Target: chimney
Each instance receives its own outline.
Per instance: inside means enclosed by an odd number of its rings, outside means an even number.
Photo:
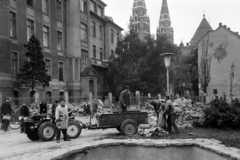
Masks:
[[[235,34],[239,35],[239,32],[235,32]]]
[[[222,23],[219,23],[219,27],[222,27]]]
[[[189,43],[185,44],[188,46],[189,46]]]
[[[231,30],[230,26],[229,28],[228,26],[228,30]]]
[[[225,25],[222,26],[225,28],[227,28],[227,26]]]

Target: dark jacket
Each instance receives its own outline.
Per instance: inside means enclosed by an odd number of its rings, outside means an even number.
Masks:
[[[12,114],[12,110],[11,106],[9,102],[5,101],[5,103],[4,101],[1,107],[1,114],[3,115],[7,115],[7,114],[11,115]]]
[[[30,116],[30,112],[28,107],[25,105],[21,107],[20,111],[20,115],[24,117],[26,117]]]
[[[41,103],[40,106],[40,114],[46,114],[47,112],[47,107],[46,103]]]
[[[125,90],[121,92],[120,97],[120,105],[122,106],[127,105],[125,107],[129,106],[130,104],[130,94],[131,93],[127,92],[127,90]]]
[[[156,114],[159,112],[161,106],[161,102],[160,102],[157,100],[151,100],[149,103],[153,106]]]
[[[58,105],[59,104],[54,103],[52,106],[52,116],[55,117],[55,112]]]

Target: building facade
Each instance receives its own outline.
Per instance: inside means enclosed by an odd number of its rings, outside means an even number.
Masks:
[[[240,98],[240,62],[239,64],[240,56],[239,54],[240,50],[240,37],[238,32],[234,32],[229,28],[227,26],[220,23],[217,29],[208,33],[199,41],[198,46],[198,55],[199,75],[199,79],[201,90],[205,91],[208,97],[211,99],[216,95],[220,98],[225,96],[229,99],[234,98]]]
[[[150,35],[150,20],[148,15],[147,14],[147,10],[145,2],[145,0],[134,0],[132,11],[132,16],[130,16],[130,21],[129,25],[130,29],[132,29],[137,32],[140,38],[140,39],[144,40],[144,38],[148,35]]]
[[[50,104],[54,100],[63,97],[68,99],[72,102],[76,102],[83,98],[87,98],[90,91],[96,98],[102,92],[107,90],[107,86],[104,80],[104,76],[108,70],[108,60],[111,54],[114,54],[120,32],[122,28],[115,24],[111,18],[105,16],[104,10],[107,4],[100,0],[23,0],[19,1],[13,0],[0,0],[0,16],[1,20],[0,27],[0,62],[0,94],[3,98],[9,96],[16,98],[16,104],[24,101],[28,103],[30,95],[30,88],[16,88],[12,85],[16,80],[16,76],[26,60],[25,54],[26,50],[24,46],[28,41],[31,35],[35,35],[40,41],[45,59],[46,68],[52,79],[49,87],[44,89],[40,86],[35,87],[35,102],[41,100],[47,100]]]
[[[160,12],[159,25],[157,29],[157,35],[166,35],[171,42],[174,43],[174,32],[173,28],[171,24],[171,20],[169,11],[168,7],[167,0],[163,0],[162,3],[161,11]]]

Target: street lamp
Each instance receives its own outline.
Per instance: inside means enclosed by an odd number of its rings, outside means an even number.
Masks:
[[[163,54],[160,55],[165,57],[164,58],[165,66],[167,70],[167,94],[169,95],[170,94],[169,89],[169,69],[171,61],[171,56],[174,54],[172,53],[165,53]]]

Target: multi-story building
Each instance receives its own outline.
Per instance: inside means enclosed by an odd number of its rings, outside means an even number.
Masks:
[[[174,31],[172,26],[171,23],[170,15],[168,7],[167,0],[163,0],[162,2],[161,13],[160,11],[159,25],[157,29],[157,35],[166,35],[171,42],[174,43]]]
[[[240,98],[240,64],[239,62],[240,58],[239,54],[240,50],[240,37],[238,32],[234,32],[227,26],[220,23],[218,28],[212,31],[210,31],[202,37],[198,43],[198,57],[199,79],[199,85],[201,89],[206,93],[210,100],[216,96],[224,98],[226,96],[230,100],[233,98]]]
[[[130,16],[130,22],[129,26],[131,30],[132,29],[137,32],[140,38],[140,39],[144,40],[144,38],[148,35],[150,35],[150,20],[148,15],[147,14],[147,10],[145,2],[145,0],[134,0],[132,11],[132,16]]]
[[[35,87],[35,102],[39,99],[47,100],[50,102],[61,97],[69,98],[71,102],[79,101],[80,98],[87,98],[90,91],[96,98],[98,94],[108,91],[105,79],[105,75],[108,70],[108,60],[111,54],[114,54],[118,39],[122,28],[113,22],[112,18],[105,16],[104,10],[107,4],[100,0],[23,0],[19,1],[13,0],[1,0],[0,3],[0,84],[0,93],[1,97],[12,96],[16,98],[21,97],[30,97],[30,88],[23,87],[19,88],[14,88],[14,83],[16,80],[16,76],[26,60],[25,54],[26,50],[24,46],[28,41],[31,35],[35,35],[39,40],[42,46],[42,50],[45,58],[46,68],[52,79],[49,87],[44,89],[40,86]],[[22,98],[21,101],[29,102],[30,100]]]

